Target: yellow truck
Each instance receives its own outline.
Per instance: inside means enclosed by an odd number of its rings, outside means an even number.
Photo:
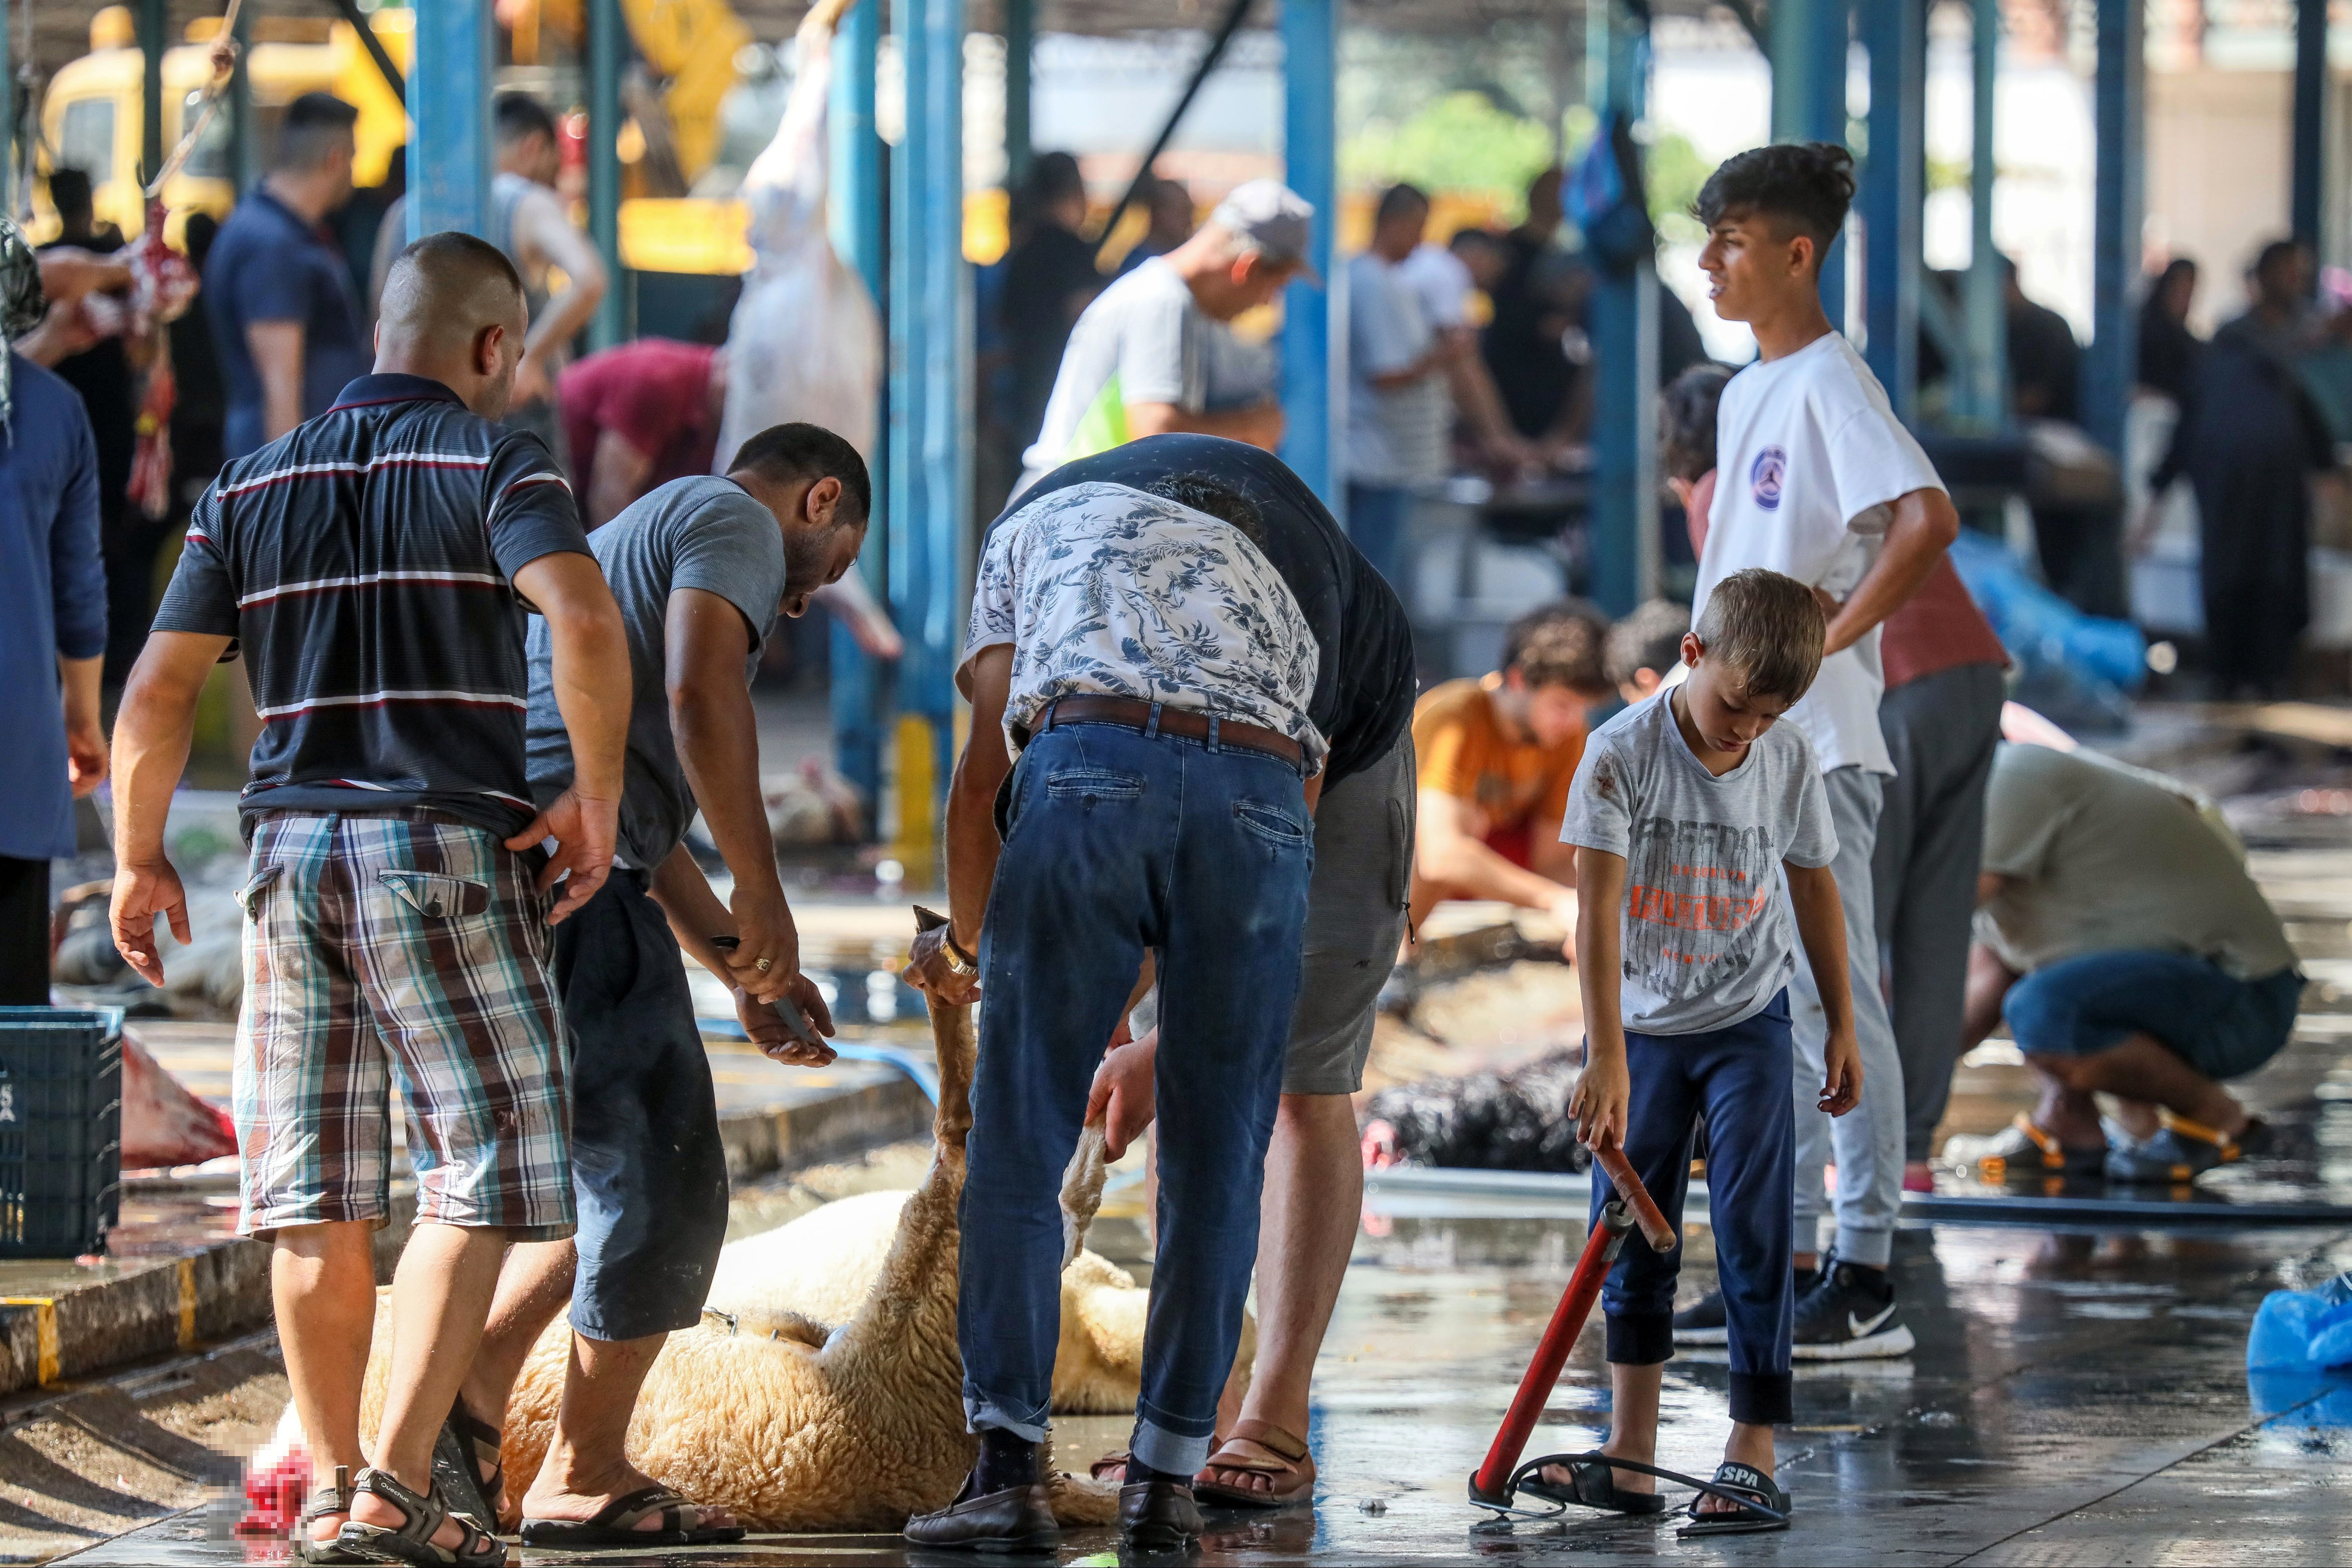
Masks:
[[[58,68],[42,100],[42,168],[79,167],[91,174],[96,216],[132,235],[144,225],[141,179],[144,61],[129,9],[114,5],[96,12],[90,26],[91,52]],[[407,140],[405,113],[351,26],[341,21],[257,16],[247,62],[257,146],[265,156],[285,107],[305,91],[328,90],[359,109],[354,180],[364,186],[383,181],[392,152]],[[236,195],[229,119],[225,104],[162,196],[171,215],[168,235],[175,245],[187,214],[199,211],[226,216]],[[221,18],[202,16],[188,23],[184,42],[163,52],[163,137],[167,152],[194,120],[211,73],[208,48]],[[407,10],[384,8],[371,16],[371,26],[396,66],[405,72],[411,54],[412,17]],[[32,236],[37,241],[54,237],[58,225],[41,182],[36,181]]]

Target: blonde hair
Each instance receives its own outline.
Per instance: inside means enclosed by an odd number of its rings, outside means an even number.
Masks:
[[[1827,620],[1812,589],[1784,574],[1752,567],[1731,574],[1717,584],[1693,631],[1706,654],[1740,674],[1750,695],[1780,696],[1792,704],[1802,697],[1817,675],[1823,655]]]

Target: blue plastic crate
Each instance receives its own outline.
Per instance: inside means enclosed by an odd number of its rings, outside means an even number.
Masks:
[[[0,1007],[0,1258],[57,1258],[100,1252],[121,1211],[121,1009],[74,1009],[34,1007]]]

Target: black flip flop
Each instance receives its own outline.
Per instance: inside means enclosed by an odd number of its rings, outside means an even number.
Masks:
[[[689,1527],[683,1524],[684,1511],[698,1507],[675,1490],[656,1484],[616,1498],[587,1521],[524,1520],[520,1530],[522,1543],[532,1546],[586,1548],[652,1548],[726,1544],[742,1541],[749,1531],[744,1526]],[[664,1516],[663,1528],[644,1531],[634,1527],[656,1512]]]
[[[1738,1505],[1734,1512],[1698,1513],[1698,1499],[1694,1500],[1688,1510],[1690,1521],[1677,1528],[1676,1535],[1684,1538],[1761,1532],[1789,1530],[1792,1508],[1789,1495],[1779,1488],[1771,1476],[1747,1464],[1727,1461],[1718,1466],[1712,1483],[1700,1495],[1720,1497]]]
[[[1629,1515],[1654,1515],[1664,1512],[1665,1500],[1656,1493],[1636,1493],[1619,1489],[1613,1479],[1614,1462],[1598,1451],[1574,1456],[1562,1456],[1545,1462],[1565,1466],[1570,1472],[1571,1483],[1564,1488],[1542,1479],[1540,1469],[1518,1484],[1517,1490],[1561,1505],[1570,1505]]]

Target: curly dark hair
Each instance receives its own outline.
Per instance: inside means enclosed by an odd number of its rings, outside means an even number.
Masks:
[[[1502,668],[1519,671],[1529,688],[1551,685],[1564,686],[1582,696],[1596,698],[1612,692],[1603,664],[1603,648],[1609,627],[1608,618],[1594,605],[1580,599],[1565,599],[1528,612],[1509,626],[1505,638]]]
[[[1737,154],[1722,162],[1705,183],[1693,206],[1694,214],[1710,227],[1734,211],[1766,215],[1815,239],[1818,256],[1842,229],[1856,189],[1853,156],[1847,149],[1832,142],[1775,143]]]

